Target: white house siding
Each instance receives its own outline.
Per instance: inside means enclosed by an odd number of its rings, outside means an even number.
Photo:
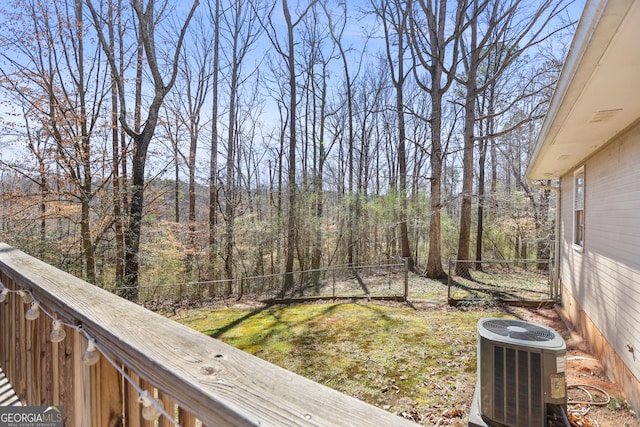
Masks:
[[[565,289],[577,303],[614,350],[626,367],[625,374],[635,377],[635,388],[640,380],[640,125],[636,125],[629,131],[615,139],[576,168],[584,165],[585,179],[585,236],[583,252],[573,246],[573,171],[561,178],[561,227],[560,276]],[[635,350],[629,352],[629,346]]]

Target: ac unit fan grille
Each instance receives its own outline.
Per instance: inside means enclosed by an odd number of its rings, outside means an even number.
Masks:
[[[494,319],[483,323],[483,327],[487,330],[498,335],[515,339],[534,342],[549,341],[555,338],[553,331],[533,324],[517,320],[505,319]]]

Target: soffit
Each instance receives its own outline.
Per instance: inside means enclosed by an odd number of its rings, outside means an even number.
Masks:
[[[640,117],[640,1],[626,0],[614,0],[607,2],[591,0],[587,3],[541,131],[527,173],[528,179],[551,179],[560,177],[574,168]]]

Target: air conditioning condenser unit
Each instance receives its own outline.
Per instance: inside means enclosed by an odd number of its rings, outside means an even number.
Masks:
[[[567,394],[565,369],[566,363],[566,345],[564,340],[554,329],[535,323],[512,319],[484,318],[477,323],[477,368],[478,380],[470,417],[469,426],[541,427],[549,425],[547,421],[561,419],[562,411],[566,412]]]

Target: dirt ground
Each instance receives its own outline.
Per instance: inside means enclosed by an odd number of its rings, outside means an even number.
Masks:
[[[569,387],[569,401],[588,401],[604,402],[608,398],[609,402],[605,404],[579,405],[573,406],[576,410],[571,418],[574,426],[588,427],[592,426],[599,427],[609,426],[614,427],[640,427],[640,421],[635,415],[632,409],[624,399],[621,391],[617,384],[608,379],[600,362],[590,353],[587,345],[569,323],[566,323],[554,308],[540,309],[507,308],[506,310],[523,320],[539,323],[551,327],[560,333],[566,341],[567,349],[567,383]],[[571,387],[573,385],[584,385],[583,389]],[[607,394],[602,394],[599,389],[604,390]],[[591,399],[588,393],[584,389],[591,393]],[[580,412],[586,412],[582,416]]]

